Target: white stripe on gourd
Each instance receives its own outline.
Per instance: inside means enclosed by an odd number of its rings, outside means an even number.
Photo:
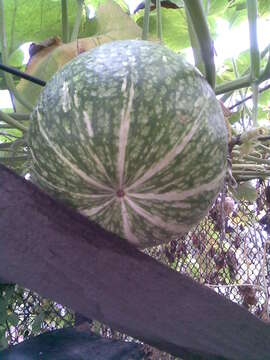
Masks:
[[[106,202],[101,205],[96,207],[92,207],[89,209],[80,209],[79,207],[79,211],[86,216],[92,217],[92,216],[96,215],[100,212],[104,211],[104,209],[111,205],[115,200],[115,197],[112,196],[110,200]]]
[[[166,154],[162,160],[155,164],[147,171],[145,173],[142,177],[138,179],[131,185],[125,191],[129,191],[135,188],[137,188],[145,182],[150,179],[154,176],[160,171],[165,168],[182,152],[185,147],[191,140],[193,136],[196,132],[197,131],[200,124],[200,120],[201,114],[205,111],[206,107],[207,104],[204,104],[204,106],[199,113],[196,119],[195,120],[193,125],[189,132],[182,138],[179,139],[179,143],[175,144],[175,146]]]
[[[121,111],[121,120],[119,132],[119,146],[117,164],[118,175],[119,185],[119,189],[123,188],[124,179],[125,163],[126,149],[128,141],[128,137],[130,124],[130,116],[134,95],[134,88],[132,79],[128,94],[126,90],[127,83],[127,79],[125,77],[124,79],[121,90],[125,98],[127,98],[127,102],[126,109],[124,106]]]
[[[186,232],[190,229],[190,227],[183,224],[178,224],[174,223],[174,224],[166,222],[162,218],[152,214],[141,207],[128,197],[124,197],[129,206],[141,217],[146,220],[150,223],[154,225],[170,232],[171,233],[176,233],[180,234]]]
[[[109,191],[113,191],[111,188],[103,184],[99,183],[99,182],[88,175],[74,164],[74,163],[70,162],[66,157],[62,155],[57,144],[54,144],[49,138],[42,126],[40,121],[41,117],[38,110],[37,111],[37,118],[39,129],[40,129],[40,133],[49,145],[50,147],[59,158],[67,165],[71,168],[71,170],[88,183],[97,187],[98,188]]]
[[[137,246],[141,243],[140,242],[138,238],[132,233],[129,222],[127,208],[126,210],[125,200],[122,198],[120,198],[121,204],[121,210],[123,225],[123,229],[125,237],[125,238],[129,239],[130,242]]]
[[[163,201],[182,201],[190,197],[201,194],[206,191],[212,191],[217,189],[220,185],[220,183],[224,177],[226,171],[224,170],[214,179],[208,183],[203,184],[194,188],[180,192],[155,193],[136,193],[128,191],[127,190],[127,195],[133,197],[140,199],[156,200]]]

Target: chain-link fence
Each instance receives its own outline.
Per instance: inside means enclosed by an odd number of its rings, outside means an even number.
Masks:
[[[222,193],[210,211],[208,216],[191,232],[183,238],[172,240],[169,244],[144,251],[179,272],[185,273],[201,283],[211,288],[235,302],[244,306],[255,315],[265,321],[269,321],[270,265],[270,243],[268,235],[270,231],[270,187],[263,182],[257,182],[257,199],[253,202],[237,201],[227,192]],[[2,294],[0,301],[0,327],[1,349],[10,344],[15,344],[35,335],[54,329],[74,325],[76,317],[73,312],[60,305],[43,298],[32,292],[12,285],[1,285],[0,290]],[[89,329],[103,336],[120,339],[127,339],[127,337],[95,321],[91,321]],[[169,355],[163,354],[153,349],[150,359],[174,359]]]

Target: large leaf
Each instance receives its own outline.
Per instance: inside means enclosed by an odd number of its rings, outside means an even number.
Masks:
[[[257,192],[256,189],[251,182],[246,182],[238,185],[239,186],[235,189],[232,189],[232,192],[236,199],[248,201],[252,203],[256,200],[257,196]]]
[[[258,8],[259,16],[269,17],[270,13],[270,7],[269,0],[259,0],[258,3]]]
[[[188,31],[184,9],[178,9],[180,10],[162,8],[161,12],[162,14],[162,20],[163,40],[166,45],[173,50],[178,51],[189,46],[190,46]],[[156,23],[157,15],[155,10],[150,13],[149,33],[151,37],[156,37],[157,32]],[[138,25],[143,26],[143,16],[144,12],[140,11],[138,15],[136,16]]]
[[[99,34],[109,35],[113,40],[128,39],[132,39],[141,37],[142,32],[140,28],[131,18],[128,14],[123,11],[121,7],[112,0],[108,0],[108,1],[100,5],[97,11],[97,30]]]
[[[22,44],[26,42],[38,42],[52,36],[61,36],[62,25],[61,20],[61,0],[37,0],[33,1],[25,0],[4,0],[5,22],[6,26],[7,40],[9,47],[13,51],[17,49]],[[70,28],[72,28],[76,15],[77,7],[77,0],[68,0],[68,11]]]
[[[247,20],[246,0],[235,0],[229,5],[224,14],[223,18],[229,22],[231,28],[240,25],[243,21]]]
[[[228,5],[228,1],[226,0],[215,0],[207,1],[209,0],[204,0],[204,7],[206,8],[208,4],[208,15],[211,16],[221,16],[225,11]]]
[[[32,57],[26,71],[29,74],[45,81],[48,81],[62,66],[80,53],[88,50],[100,44],[111,41],[111,39],[107,36],[98,36],[82,39],[66,44],[59,43],[51,46],[40,51]],[[17,87],[17,89],[24,97],[30,103],[34,106],[40,93],[42,90],[41,86],[23,79],[22,78]],[[18,112],[24,113],[28,110],[21,104],[15,100],[16,110]]]
[[[67,44],[62,44],[57,37],[50,46],[43,49],[33,56],[27,67],[27,73],[32,75],[45,81],[49,80],[55,72],[61,68],[62,66],[80,53],[91,49],[101,44],[115,40],[138,38],[141,36],[141,29],[121,8],[121,7],[111,0],[109,0],[105,3],[100,5],[97,11],[96,19],[98,32],[101,35],[97,35],[87,38],[83,38]],[[26,80],[22,79],[17,88],[20,93],[33,105],[34,105],[42,89],[39,85],[34,84]],[[27,111],[20,103],[16,102],[16,108],[18,112],[25,112]]]

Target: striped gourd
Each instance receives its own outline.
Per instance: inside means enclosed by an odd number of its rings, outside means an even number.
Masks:
[[[222,111],[211,88],[197,70],[186,62],[183,58],[161,45],[144,41],[130,40],[112,42],[80,55],[64,66],[47,84],[33,112],[28,138],[31,155],[31,175],[34,182],[54,196],[73,206],[106,229],[119,235],[141,248],[168,242],[172,237],[183,235],[202,219],[223,185],[226,170],[227,136]]]

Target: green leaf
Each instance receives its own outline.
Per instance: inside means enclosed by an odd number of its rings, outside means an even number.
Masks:
[[[19,320],[19,316],[15,313],[11,313],[13,314],[8,315],[7,320],[8,321],[9,325],[16,326],[18,325],[20,318]]]
[[[236,111],[232,114],[234,115],[231,115],[229,119],[228,119],[231,125],[235,124],[235,123],[239,122],[241,115],[240,111]]]
[[[7,303],[5,299],[1,298],[0,301],[0,324],[2,324],[6,322],[7,318]]]
[[[123,11],[121,7],[112,0],[108,0],[99,6],[97,13],[97,33],[110,36],[112,40],[131,39],[137,38],[141,37],[142,32],[139,26],[134,22],[130,16]]]
[[[228,7],[224,14],[223,18],[229,22],[231,28],[239,25],[244,21],[247,20],[246,0],[237,0],[232,3],[232,5]]]
[[[61,1],[41,0],[30,1],[28,0],[4,0],[4,5],[7,40],[8,46],[13,51],[17,49],[22,44],[26,42],[40,42],[40,41],[57,35],[61,36],[62,31],[61,14]],[[77,0],[68,0],[68,16],[70,28],[72,28],[76,16],[77,4]]]
[[[258,12],[260,17],[264,16],[265,17],[269,15],[270,13],[270,11],[269,0],[259,0],[258,3]]]
[[[0,350],[3,350],[8,347],[9,344],[8,343],[7,338],[6,340],[5,335],[3,335],[0,339]]]
[[[232,68],[231,64],[227,63],[221,70],[220,72],[220,69],[217,73],[216,83],[218,84],[227,83],[235,79],[235,75]]]
[[[245,182],[240,184],[239,184],[237,188],[236,189],[232,189],[232,192],[236,199],[241,200],[245,200],[251,202],[257,201],[256,200],[257,196],[257,192],[255,187],[253,186],[251,182]]]
[[[15,285],[4,285],[4,288],[0,289],[1,291],[2,289],[2,294],[3,298],[6,303],[9,302],[9,301],[12,297],[15,291]]]
[[[250,54],[249,50],[244,50],[246,51],[241,52],[237,58],[236,61],[238,71],[240,76],[245,74],[249,71],[250,63]]]
[[[36,316],[35,316],[34,320],[32,324],[32,331],[35,333],[39,333],[41,329],[42,323],[44,319],[44,313],[42,312],[40,312],[40,314]]]
[[[16,50],[10,55],[9,60],[9,65],[13,67],[20,68],[23,66],[24,54],[24,53],[21,48],[19,48]]]
[[[180,8],[184,7],[184,1],[182,0],[170,0],[170,2],[176,5]]]
[[[228,5],[228,4],[227,0],[211,0],[209,6],[210,4],[208,11],[208,16],[221,16],[225,11]],[[205,0],[205,4],[206,2],[206,0]]]
[[[217,84],[219,84],[231,81],[236,79],[235,74],[233,68],[232,59],[228,59],[224,61],[224,65],[221,69],[217,74]],[[246,51],[241,52],[237,58],[235,60],[237,66],[237,70],[240,77],[243,75],[246,75],[249,71],[250,65],[250,61],[249,50],[244,50]]]
[[[53,75],[57,71],[66,63],[79,54],[78,49],[79,47],[79,52],[87,51],[101,44],[115,40],[141,38],[141,28],[122,10],[120,6],[111,0],[107,0],[98,8],[97,13],[96,25],[99,35],[93,37],[85,38],[66,44],[56,43],[44,50],[36,54],[28,65],[27,70],[29,74],[45,81],[48,81]],[[38,85],[34,84],[26,80],[22,79],[17,87],[18,92],[33,105],[35,105],[37,99],[43,88]],[[26,113],[26,109],[19,103],[15,101],[16,108],[17,112]]]
[[[85,0],[86,5],[90,5],[94,8],[96,8],[94,9],[98,8],[99,5],[107,1],[105,0]]]
[[[180,10],[162,8],[161,10],[162,18],[163,42],[170,48],[175,51],[178,51],[187,47],[190,46],[188,31],[186,20],[185,13],[183,9],[178,9]],[[156,10],[150,12],[149,34],[155,39],[157,31],[156,26],[156,19],[157,17]],[[142,16],[144,11],[140,11],[140,18],[137,17],[137,22],[142,28],[143,24],[143,20]]]

